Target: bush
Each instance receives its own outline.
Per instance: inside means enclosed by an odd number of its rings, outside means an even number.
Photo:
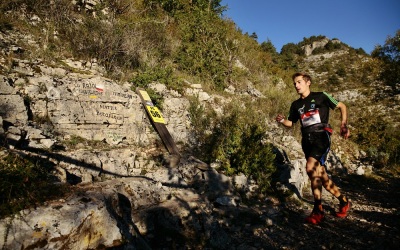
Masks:
[[[213,83],[213,87],[218,90],[224,89],[226,77],[228,73],[229,58],[224,50],[226,46],[223,42],[227,40],[227,31],[223,21],[217,16],[212,13],[197,11],[193,11],[191,17],[183,16],[181,21],[180,30],[182,37],[182,42],[178,52],[176,55],[175,60],[177,62],[179,69],[191,74],[202,78],[209,82]]]
[[[328,79],[327,83],[330,85],[336,85],[340,83],[340,79],[338,78],[336,74],[332,74],[332,75],[328,77]]]
[[[347,73],[344,65],[341,64],[337,66],[336,74],[341,77],[346,77]]]
[[[395,93],[399,93],[399,91],[395,86],[400,83],[400,30],[397,31],[394,37],[389,36],[383,46],[376,46],[373,52],[371,53],[372,57],[380,59],[384,63],[380,73],[379,78],[384,81],[385,85],[392,86]]]
[[[274,163],[275,156],[272,146],[264,141],[265,132],[267,128],[263,126],[260,122],[259,112],[251,112],[242,106],[238,106],[234,104],[227,108],[224,115],[215,119],[213,124],[207,124],[209,128],[208,133],[196,133],[202,140],[201,151],[209,162],[219,162],[221,165],[221,171],[228,175],[233,175],[241,173],[251,177],[256,181],[260,188],[259,192],[267,192],[270,188],[271,177],[276,169]]]
[[[173,76],[173,72],[172,68],[166,67],[164,68],[157,67],[153,68],[148,68],[144,71],[140,72],[134,77],[131,79],[132,85],[132,90],[135,91],[137,87],[146,89],[154,105],[155,105],[161,109],[162,107],[163,99],[162,95],[157,93],[153,90],[148,88],[149,84],[155,82],[165,84],[168,88],[173,89],[181,93],[183,92],[183,85],[180,80]]]
[[[368,118],[371,117],[371,112],[361,113],[356,122],[359,126],[359,129],[355,131],[355,142],[359,144],[367,152],[370,159],[378,168],[387,167],[395,167],[399,165],[400,161],[400,136],[397,129],[385,121],[383,115],[377,115],[376,110],[374,113],[374,119],[372,123]]]
[[[0,32],[3,32],[7,30],[12,30],[13,27],[11,22],[5,15],[1,15],[0,18]]]
[[[158,82],[163,84],[168,85],[172,84],[176,79],[173,78],[173,73],[172,68],[167,68],[156,67],[154,68],[148,68],[144,70],[139,72],[136,76],[131,79],[131,81],[135,87],[147,88],[150,83],[154,82]]]
[[[8,152],[8,156],[0,158],[0,218],[12,214],[21,210],[41,203],[47,200],[56,198],[64,195],[67,190],[65,186],[52,184],[55,181],[50,174],[53,164],[40,158],[30,157],[23,158],[17,155]]]

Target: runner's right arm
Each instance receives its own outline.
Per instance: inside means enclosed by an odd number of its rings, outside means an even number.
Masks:
[[[293,124],[292,121],[286,119],[283,115],[279,114],[278,114],[276,118],[276,121],[283,124],[284,126],[288,127],[292,127]]]

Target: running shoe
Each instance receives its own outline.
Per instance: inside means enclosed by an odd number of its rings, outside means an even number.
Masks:
[[[342,218],[346,217],[349,210],[350,210],[350,205],[351,207],[350,201],[349,201],[343,205],[341,205],[339,206],[339,210],[340,211],[336,212],[336,216],[340,218]]]
[[[314,225],[318,224],[323,220],[324,216],[324,212],[320,211],[315,212],[313,211],[310,216],[307,217],[306,220],[307,223],[314,224]]]

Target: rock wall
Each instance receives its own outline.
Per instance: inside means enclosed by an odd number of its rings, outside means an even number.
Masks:
[[[11,81],[7,77],[0,75],[0,116],[2,117],[3,123],[6,122],[19,126],[23,126],[27,124],[28,119],[27,110],[24,104],[24,100],[17,92],[9,83]]]
[[[45,89],[46,101],[37,97],[42,93],[32,93],[32,91],[27,93],[32,100],[31,109],[34,115],[46,114],[57,131],[63,134],[71,134],[79,136],[88,140],[96,140],[100,141],[104,140],[108,143],[113,144],[124,142],[128,144],[144,143],[148,143],[148,139],[143,125],[143,121],[145,115],[141,107],[139,98],[127,87],[120,86],[106,79],[97,76],[85,79],[80,74],[75,74],[59,79],[32,79],[29,83],[35,86],[45,85]]]
[[[313,50],[317,49],[318,48],[322,48],[330,41],[333,43],[341,43],[341,41],[337,39],[334,39],[330,40],[330,39],[326,37],[319,41],[315,41],[311,44],[310,44],[303,46],[304,53],[307,57],[308,56],[312,55]]]

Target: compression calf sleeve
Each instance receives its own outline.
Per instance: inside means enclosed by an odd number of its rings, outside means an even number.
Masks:
[[[313,209],[314,211],[318,211],[322,212],[323,211],[322,204],[322,200],[318,199],[319,200],[315,199],[314,203],[314,207]]]
[[[343,205],[347,203],[348,201],[346,197],[342,194],[338,197],[337,197],[341,205]]]

